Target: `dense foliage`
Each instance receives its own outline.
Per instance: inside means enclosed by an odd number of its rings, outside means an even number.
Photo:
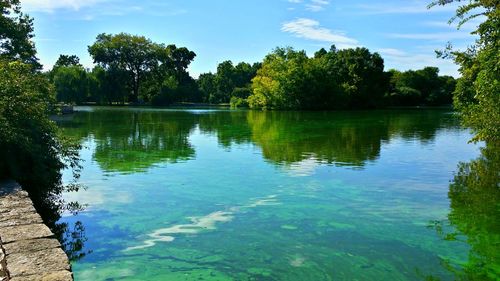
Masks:
[[[426,67],[423,69],[415,71],[411,70],[404,72],[393,70],[390,71],[390,89],[387,97],[390,104],[397,105],[416,105],[420,104],[435,105],[441,105],[450,104],[452,100],[452,94],[455,88],[456,83],[454,78],[450,76],[438,76],[439,69],[435,67]]]
[[[464,51],[455,51],[450,44],[444,52],[437,53],[445,58],[452,57],[460,67],[461,76],[458,80],[453,97],[454,104],[464,124],[474,130],[476,134],[472,141],[484,141],[486,145],[481,151],[481,156],[477,159],[467,163],[460,163],[454,179],[450,185],[449,194],[451,211],[448,216],[448,222],[454,228],[452,233],[442,232],[442,223],[437,223],[438,229],[447,240],[463,240],[464,235],[470,248],[469,259],[462,267],[458,269],[448,265],[449,269],[456,274],[456,280],[498,280],[500,273],[500,222],[499,218],[500,180],[500,105],[500,36],[500,0],[473,0],[469,1],[451,0],[439,0],[434,2],[429,6],[446,5],[456,2],[462,2],[450,23],[458,20],[458,27],[472,19],[477,18],[482,20],[478,27],[473,33],[479,37],[474,44]]]
[[[304,51],[296,51],[291,48],[278,48],[265,58],[262,66],[252,83],[253,93],[249,98],[249,105],[253,108],[288,109],[323,109],[376,107],[382,100],[387,82],[383,69],[383,59],[377,54],[372,54],[365,48],[348,49],[339,51],[333,46],[329,52],[322,50],[316,53],[315,58],[309,58]]]
[[[478,35],[479,39],[465,51],[453,51],[450,45],[441,55],[445,57],[452,57],[460,67],[459,71],[462,76],[458,81],[454,97],[454,106],[460,113],[465,125],[474,129],[476,133],[475,141],[482,140],[498,144],[500,140],[500,24],[500,4],[498,0],[472,0],[459,7],[455,16],[451,19],[450,23],[458,20],[459,27],[471,19],[479,18],[484,20],[473,33]],[[440,0],[432,2],[431,6],[440,5],[446,5],[456,2],[462,2],[457,0]]]
[[[49,118],[49,114],[53,114],[55,100],[53,88],[47,76],[38,71],[41,67],[36,56],[36,50],[32,41],[33,35],[33,28],[32,19],[20,12],[20,5],[18,0],[5,0],[0,2],[0,179],[13,179],[20,183],[29,194],[45,222],[61,237],[65,237],[62,241],[63,247],[73,259],[73,253],[81,250],[82,235],[70,228],[68,224],[56,224],[62,211],[69,208],[79,208],[78,203],[66,204],[61,198],[62,190],[75,190],[78,185],[62,185],[62,169],[69,167],[73,168],[74,176],[78,177],[79,162],[78,153],[78,145],[73,144],[67,139],[60,136],[58,128]],[[80,89],[72,89],[73,93],[80,92]]]
[[[21,12],[20,0],[2,0],[0,3],[0,59],[13,61],[16,60],[23,62],[35,69],[40,69],[41,67],[36,56],[36,51],[34,43],[31,39],[34,37],[33,30],[33,19]]]
[[[178,48],[174,45],[157,44],[144,37],[121,33],[117,35],[101,34],[88,50],[98,65],[93,70],[84,70],[76,56],[61,55],[50,74],[56,87],[58,101],[79,104],[91,101],[98,104],[127,103],[149,103],[153,105],[167,105],[180,102],[200,102],[212,104],[225,104],[230,103],[232,107],[247,107],[265,109],[339,109],[374,108],[393,106],[450,105],[452,101],[452,93],[455,87],[455,78],[448,76],[439,76],[439,68],[429,67],[420,70],[401,72],[394,70],[385,72],[383,58],[377,53],[372,53],[366,48],[337,50],[333,45],[329,51],[322,49],[315,53],[314,57],[310,57],[303,51],[298,51],[291,48],[277,48],[266,57],[262,63],[251,64],[243,62],[234,65],[232,61],[225,61],[219,64],[215,73],[203,73],[195,81],[186,70],[196,54],[185,48]]]
[[[185,48],[178,48],[174,45],[169,45],[157,44],[142,36],[137,36],[124,33],[115,35],[105,34],[98,35],[95,43],[89,47],[89,51],[95,62],[106,71],[118,72],[127,86],[128,97],[127,98],[129,102],[138,102],[140,97],[144,100],[151,100],[156,95],[175,95],[177,91],[182,91],[181,87],[190,84],[194,84],[194,80],[189,76],[186,69],[197,54]]]
[[[54,196],[58,195],[63,189],[61,178],[61,169],[71,165],[77,168],[77,154],[72,146],[68,146],[66,141],[58,136],[58,130],[56,126],[48,117],[50,106],[53,100],[51,93],[52,89],[47,80],[40,74],[33,74],[31,66],[20,62],[9,62],[1,61],[0,67],[0,178],[11,178],[19,182],[30,194],[39,208],[58,208],[54,202]]]
[[[248,64],[250,63],[240,62],[235,67],[231,61],[224,61],[218,65],[216,74],[209,73],[201,74],[197,82],[204,102],[213,103],[228,103],[234,97],[242,99],[246,99],[251,93],[250,89],[252,78],[254,78],[261,65],[260,63]]]

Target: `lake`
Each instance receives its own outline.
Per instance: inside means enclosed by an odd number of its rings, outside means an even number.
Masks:
[[[449,268],[468,262],[471,246],[462,239],[445,239],[442,234],[455,228],[446,221],[452,210],[448,193],[459,163],[471,161],[480,155],[480,145],[468,144],[472,133],[460,126],[453,114],[446,110],[403,110],[336,112],[268,112],[235,110],[80,107],[76,113],[59,122],[66,135],[77,138],[82,144],[83,169],[79,181],[88,189],[63,195],[66,200],[85,204],[85,210],[75,215],[65,214],[59,222],[68,224],[75,233],[67,237],[73,250],[75,280],[402,280],[421,280],[430,276],[444,280],[454,280],[454,275]],[[65,171],[65,180],[70,180],[70,173]]]

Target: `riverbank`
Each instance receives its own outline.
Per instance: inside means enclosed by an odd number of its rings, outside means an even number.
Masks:
[[[31,200],[26,191],[23,191],[20,185],[12,181],[2,181],[0,184],[0,280],[5,281],[38,281],[72,281],[73,278],[69,261],[59,242],[51,231],[43,222],[40,216],[36,211]]]

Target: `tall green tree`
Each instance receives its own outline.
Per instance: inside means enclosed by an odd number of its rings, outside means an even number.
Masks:
[[[87,49],[93,58],[95,62],[105,69],[115,69],[125,73],[129,76],[128,84],[131,91],[129,97],[129,102],[137,102],[140,95],[141,85],[149,80],[150,83],[147,88],[155,93],[159,92],[164,80],[173,75],[181,82],[184,79],[189,80],[186,69],[197,54],[185,48],[178,48],[174,45],[167,45],[155,43],[143,36],[139,36],[122,33],[116,35],[106,34],[97,35],[97,41]]]
[[[297,51],[289,47],[287,48],[277,48],[265,58],[261,69],[258,70],[257,75],[253,80],[252,87],[253,93],[248,99],[250,107],[254,108],[275,109],[294,109],[301,108],[301,97],[307,94],[311,80],[309,68],[311,67],[309,59],[304,51]]]
[[[33,19],[21,11],[20,0],[2,0],[0,3],[0,59],[13,61],[14,60],[21,61],[31,66],[35,69],[41,69],[41,64],[37,61],[35,44],[32,40],[34,36]]]
[[[498,0],[472,0],[467,2],[458,0],[438,0],[431,3],[430,7],[438,5],[448,5],[456,2],[461,4],[457,10],[455,16],[450,19],[450,24],[457,21],[459,28],[468,21],[475,18],[484,19],[473,33],[480,38],[464,52],[453,50],[450,45],[445,52],[437,52],[444,57],[451,57],[460,66],[459,70],[462,76],[458,81],[456,90],[454,94],[454,105],[459,112],[465,125],[473,128],[476,134],[473,140],[477,141],[482,140],[498,144],[500,140],[500,27],[500,4]]]
[[[126,102],[127,96],[123,93],[128,93],[129,89],[127,85],[128,77],[127,73],[114,67],[106,69],[100,66],[95,66],[91,72],[87,73],[89,88],[89,100],[101,104],[107,104],[118,103],[122,104]]]
[[[208,73],[204,73],[199,76],[197,80],[198,87],[201,92],[203,102],[211,102],[211,96],[212,94],[217,92],[217,88],[215,79],[216,75],[210,72]]]
[[[145,77],[147,72],[151,70],[157,62],[157,50],[155,45],[148,39],[143,36],[136,36],[124,33],[114,35],[102,33],[98,35],[95,43],[88,48],[90,54],[93,58],[95,62],[105,68],[116,68],[125,71],[129,76],[129,85],[132,91],[129,97],[130,102],[138,102],[140,85]]]
[[[68,103],[73,103],[80,104],[86,101],[88,96],[89,89],[89,85],[88,76],[86,70],[81,66],[63,66],[56,68],[53,74],[53,81],[55,88],[57,101]]]

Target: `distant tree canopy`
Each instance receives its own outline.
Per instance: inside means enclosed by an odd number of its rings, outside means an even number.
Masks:
[[[234,64],[229,60],[219,64],[215,73],[201,73],[196,81],[189,74],[187,69],[197,54],[185,48],[156,43],[145,37],[121,33],[116,35],[106,34],[98,35],[95,43],[88,48],[90,54],[97,65],[91,70],[85,70],[81,64],[79,58],[73,55],[61,55],[49,75],[55,86],[58,101],[77,104],[91,102],[99,104],[126,103],[148,103],[154,105],[167,105],[180,102],[201,102],[213,104],[230,103],[232,107],[249,107],[259,109],[306,109],[310,110],[376,108],[391,106],[447,105],[452,103],[452,93],[455,88],[455,78],[448,76],[439,76],[439,68],[433,67],[402,72],[396,70],[384,71],[384,59],[377,53],[372,53],[366,48],[343,49],[339,50],[333,45],[330,50],[320,49],[311,58],[305,52],[288,47],[275,49],[260,62],[252,64],[244,62]]]
[[[388,97],[390,104],[399,105],[417,105],[421,104],[438,105],[450,104],[452,101],[452,94],[455,88],[456,83],[454,78],[450,76],[438,76],[439,69],[435,67],[426,67],[423,69],[415,71],[411,70],[403,72],[392,70],[389,72],[390,76],[390,90],[388,94]]]
[[[255,76],[261,65],[260,63],[248,64],[250,63],[241,62],[234,66],[232,61],[224,61],[218,65],[216,74],[209,73],[201,74],[198,80],[198,87],[201,92],[203,102],[216,103],[228,103],[234,95],[246,99],[250,93],[251,81]]]
[[[338,109],[375,108],[387,105],[403,105],[407,106],[451,104],[451,94],[454,89],[454,79],[450,77],[439,77],[437,68],[428,67],[422,70],[402,72],[394,71],[384,72],[384,62],[380,55],[365,48],[338,50],[333,45],[330,50],[320,49],[312,58],[308,57],[304,51],[297,51],[291,48],[277,48],[265,58],[261,68],[252,82],[252,93],[247,100],[251,108],[275,109]]]
[[[75,103],[94,102],[99,104],[148,102],[153,105],[167,105],[178,102],[201,102],[215,104],[230,103],[232,107],[248,107],[262,109],[340,109],[377,108],[385,106],[451,105],[453,92],[455,88],[455,78],[448,76],[439,76],[439,68],[433,67],[402,72],[396,70],[384,71],[384,61],[378,53],[372,53],[366,48],[345,49],[339,50],[333,45],[328,52],[323,48],[310,57],[303,51],[299,51],[292,48],[277,48],[265,57],[264,62],[251,64],[243,62],[234,65],[232,61],[225,61],[219,64],[215,73],[203,73],[195,80],[186,71],[196,54],[186,48],[178,48],[174,45],[157,44],[144,37],[122,33],[117,35],[100,34],[95,42],[88,50],[98,65],[91,70],[85,70],[81,65],[78,57],[71,55],[60,55],[50,75],[56,87],[58,101]]]

